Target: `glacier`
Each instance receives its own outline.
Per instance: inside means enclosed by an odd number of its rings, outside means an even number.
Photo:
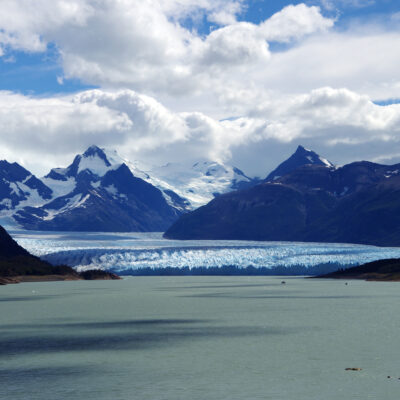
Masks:
[[[346,244],[275,242],[226,241],[205,240],[199,241],[183,241],[162,239],[162,233],[102,233],[15,231],[10,232],[15,240],[33,254],[53,264],[66,264],[80,271],[91,269],[102,269],[127,274],[131,271],[147,268],[185,268],[235,266],[241,268],[251,267],[259,268],[264,267],[269,268],[302,266],[308,268],[332,264],[332,268],[353,266],[379,259],[400,257],[400,248],[388,248],[362,245]]]

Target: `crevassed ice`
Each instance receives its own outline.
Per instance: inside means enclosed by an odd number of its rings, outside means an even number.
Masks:
[[[18,242],[34,254],[54,264],[67,264],[80,270],[97,268],[124,272],[141,268],[190,267],[218,267],[230,265],[241,267],[251,266],[256,267],[299,266],[311,267],[323,264],[333,263],[345,266],[351,266],[379,259],[387,258],[400,257],[400,248],[385,248],[370,246],[343,244],[300,243],[268,242],[220,241],[171,241],[162,239],[160,234],[146,234],[140,233],[128,234],[36,233],[19,232],[13,235]]]

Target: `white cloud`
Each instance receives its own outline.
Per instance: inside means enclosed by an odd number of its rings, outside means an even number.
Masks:
[[[35,172],[39,171],[43,173],[49,165],[54,165],[63,160],[66,156],[91,144],[99,142],[112,146],[124,141],[131,127],[131,121],[122,113],[109,109],[101,108],[92,103],[82,104],[76,103],[67,98],[37,99],[0,91],[0,140],[2,151],[2,158],[19,161],[32,168]]]
[[[207,19],[211,22],[213,22],[219,25],[231,25],[237,22],[237,15],[243,11],[243,6],[242,1],[235,1],[231,2],[227,1],[222,3],[220,7],[216,8],[212,13],[208,15]]]
[[[263,79],[270,89],[293,93],[307,91],[320,86],[345,87],[358,92],[365,93],[377,99],[400,96],[400,80],[396,66],[400,61],[400,49],[397,45],[400,39],[400,32],[387,32],[377,31],[372,28],[370,32],[338,33],[324,35],[304,41],[301,45],[289,51],[277,54],[271,59],[269,67],[263,74]]]
[[[264,37],[260,34],[256,25],[242,22],[213,31],[207,38],[204,44],[200,57],[200,61],[202,68],[216,65],[220,65],[224,70],[229,69],[237,65],[248,64],[252,62],[267,61],[271,57],[268,49],[268,45]]]
[[[60,51],[66,78],[79,78],[86,82],[104,87],[129,88],[157,96],[184,97],[196,97],[237,80],[237,75],[243,76],[239,68],[255,68],[256,63],[260,70],[267,66],[270,58],[267,40],[288,41],[330,28],[333,24],[332,20],[321,15],[319,8],[300,5],[287,7],[259,25],[236,21],[236,16],[243,8],[243,1],[209,0],[196,1],[192,0],[121,0],[117,2],[109,0],[37,0],[24,0],[20,1],[4,0],[0,5],[0,44],[5,48],[10,47],[33,51],[43,51],[49,42],[54,42]],[[195,18],[196,13],[205,14],[209,19],[225,26],[214,30],[204,37],[180,24],[187,18]]]
[[[190,160],[203,157],[219,160],[229,153],[229,147],[219,145],[219,139],[224,136],[225,128],[218,122],[200,113],[173,113],[152,98],[129,90],[114,92],[107,92],[100,90],[91,90],[77,95],[47,99],[39,99],[13,94],[9,92],[0,92],[0,132],[8,132],[0,136],[1,157],[20,162],[37,173],[41,174],[51,167],[67,165],[75,154],[79,153],[92,144],[115,148],[129,158],[150,161],[156,164],[173,160]]]
[[[388,26],[379,23],[354,26],[338,31],[333,28],[335,21],[323,15],[320,9],[302,4],[287,7],[259,24],[237,21],[246,5],[246,1],[210,0],[1,0],[0,5],[0,56],[7,57],[12,49],[43,53],[49,43],[54,43],[60,51],[65,77],[58,76],[60,84],[67,78],[78,78],[103,88],[71,96],[38,99],[4,92],[0,94],[0,133],[0,146],[5,157],[22,161],[29,167],[43,172],[51,166],[67,164],[73,156],[91,144],[114,147],[129,158],[145,159],[154,163],[202,158],[222,160],[231,158],[246,170],[263,175],[280,161],[282,152],[300,143],[323,150],[327,156],[338,153],[342,163],[361,157],[377,158],[385,154],[399,154],[399,105],[379,107],[370,99],[400,98],[400,80],[397,67],[400,63],[400,32],[394,16]],[[186,27],[183,21],[205,19],[218,25],[206,36]],[[354,145],[361,153],[354,156]]]
[[[69,25],[77,27],[85,25],[89,16],[95,12],[95,9],[85,1],[75,0],[58,0],[54,1],[40,0],[21,0],[17,1],[11,0],[2,0],[0,4],[0,43],[3,48],[8,46],[19,50],[24,50],[32,52],[45,51],[49,35]]]
[[[303,36],[317,32],[325,31],[330,28],[332,28],[334,24],[333,20],[322,16],[319,8],[315,6],[309,7],[304,4],[300,4],[296,6],[291,5],[286,7],[281,11],[275,14],[260,25],[260,30],[266,39],[270,41],[287,42],[294,39],[298,39]]]
[[[220,161],[232,161],[251,173],[264,175],[282,159],[282,152],[289,152],[300,143],[307,144],[311,142],[316,150],[323,149],[323,153],[338,161],[337,154],[341,157],[339,161],[348,162],[358,158],[380,158],[383,151],[393,154],[399,153],[400,105],[377,106],[366,96],[361,96],[346,89],[321,88],[306,94],[271,99],[261,104],[246,117],[223,121],[218,121],[198,112],[175,113],[152,98],[129,90],[110,92],[99,90],[90,90],[77,95],[48,99],[37,99],[0,91],[0,131],[8,134],[0,136],[0,147],[4,158],[21,162],[35,173],[45,173],[50,167],[67,165],[76,153],[80,153],[91,144],[115,148],[123,155],[132,160],[138,159],[156,165],[171,161],[191,161],[205,158]],[[354,154],[354,145],[357,145],[358,154]],[[275,148],[279,148],[281,152],[270,152]]]
[[[327,143],[352,140],[361,142],[381,139],[385,141],[389,139],[397,141],[400,130],[400,105],[396,104],[384,107],[374,104],[369,97],[360,95],[345,89],[335,89],[327,87],[314,90],[310,93],[282,99],[278,102],[267,102],[261,105],[253,113],[254,118],[268,115],[271,120],[282,124],[282,128],[287,126],[288,132],[293,132],[293,127],[296,126],[295,137],[307,137],[320,138]],[[334,138],[324,136],[325,130],[338,128]],[[346,134],[346,130],[342,127],[350,127],[359,131],[354,131],[351,139]],[[291,135],[282,131],[282,139]]]

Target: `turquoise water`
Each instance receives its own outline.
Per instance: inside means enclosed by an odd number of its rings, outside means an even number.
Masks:
[[[168,399],[267,399],[304,400],[360,399],[399,400],[400,394],[400,356],[398,312],[400,304],[400,284],[352,281],[346,286],[343,281],[317,280],[285,277],[286,284],[282,286],[280,277],[132,277],[119,281],[31,283],[0,287],[0,398],[16,400],[41,399],[151,400]],[[363,368],[358,372],[344,371],[347,366]]]

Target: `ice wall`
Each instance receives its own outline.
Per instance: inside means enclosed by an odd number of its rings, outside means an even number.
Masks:
[[[160,234],[94,234],[14,232],[13,236],[19,243],[33,253],[54,264],[66,264],[81,270],[97,268],[122,272],[126,273],[132,270],[143,268],[179,268],[236,266],[242,268],[250,266],[272,268],[280,266],[291,267],[300,265],[310,267],[331,263],[337,264],[347,267],[379,259],[387,258],[400,257],[400,249],[369,246],[342,244],[295,243],[273,242],[200,241],[170,241],[162,239]]]

